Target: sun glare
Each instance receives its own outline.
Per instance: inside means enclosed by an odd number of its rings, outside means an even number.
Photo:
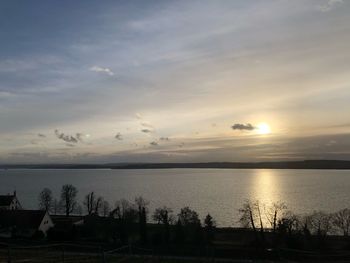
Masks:
[[[271,129],[269,125],[266,123],[261,123],[257,125],[257,130],[258,134],[262,134],[262,135],[266,134],[270,134],[271,133]]]

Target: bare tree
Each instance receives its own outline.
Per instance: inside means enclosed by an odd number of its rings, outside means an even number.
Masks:
[[[94,192],[90,192],[85,196],[84,201],[83,203],[88,214],[89,215],[94,214],[98,215],[99,214],[103,204],[103,198],[101,197],[96,197],[95,193]]]
[[[135,198],[135,202],[138,209],[138,213],[139,231],[141,243],[146,243],[148,238],[147,237],[147,216],[148,210],[147,206],[149,205],[149,201],[144,199],[144,198],[140,196]]]
[[[40,193],[38,198],[39,202],[39,208],[40,210],[51,211],[51,210],[53,207],[53,200],[52,191],[48,188],[44,188]]]
[[[251,227],[255,232],[257,228],[257,224],[260,225],[260,228],[262,232],[264,229],[264,225],[261,210],[261,206],[259,201],[257,200],[253,202],[249,201],[251,200],[246,200],[241,209],[239,209],[239,213],[241,214],[239,221],[243,227]]]
[[[60,202],[62,207],[63,208],[66,215],[67,216],[68,216],[74,211],[77,206],[76,195],[77,197],[78,190],[74,186],[70,184],[65,184],[67,185],[63,185],[61,191],[61,198]]]
[[[327,233],[328,235],[332,229],[332,217],[331,215],[321,211],[315,211],[309,216],[310,228],[312,233],[317,235],[320,237],[326,237]]]
[[[280,217],[285,209],[287,209],[287,206],[282,202],[275,202],[277,203],[273,203],[272,205],[265,208],[265,214],[267,219],[270,224],[272,229],[273,229],[273,232],[276,232],[277,224]]]
[[[197,212],[193,210],[188,207],[183,207],[178,215],[178,218],[179,220],[183,226],[192,225],[201,225],[201,223]]]
[[[163,206],[163,207],[155,209],[155,210],[152,216],[152,219],[159,224],[170,224],[172,216],[173,209],[172,211],[172,209],[165,206]]]
[[[59,202],[56,198],[53,200],[53,204],[52,211],[54,214],[54,215],[58,215],[56,214],[59,212],[60,206]]]
[[[292,212],[291,211],[287,211],[283,213],[283,215],[278,220],[278,226],[277,224],[278,231],[283,232],[287,232],[289,236],[291,236],[293,232],[298,232],[296,231],[300,230],[300,224],[299,217]]]
[[[174,219],[174,217],[172,214],[172,209],[169,208],[165,206],[156,209],[152,217],[154,221],[155,221],[159,224],[161,223],[163,226],[163,233],[164,240],[165,242],[169,242],[170,236],[170,225]]]
[[[110,205],[108,201],[104,200],[102,204],[102,210],[101,208],[102,212],[102,216],[106,217],[107,216],[109,215],[110,211]]]
[[[244,227],[251,227],[255,233],[256,231],[256,227],[254,207],[252,203],[248,200],[245,200],[244,204],[243,205],[239,210],[240,215],[241,215],[239,220],[240,224]]]
[[[261,208],[260,202],[257,200],[253,202],[246,200],[241,209],[239,209],[239,213],[241,214],[239,221],[244,227],[250,227],[253,229],[257,243],[259,240],[257,232],[257,225],[260,225],[260,229],[261,243],[263,246],[265,243],[264,225],[262,217]]]
[[[137,211],[134,205],[127,200],[126,199],[122,199],[117,201],[116,200],[115,207],[111,212],[111,216],[117,219],[124,220],[132,222],[136,221],[137,217]]]
[[[210,214],[209,214],[205,217],[204,222],[205,235],[207,244],[211,244],[214,238],[214,233],[216,225],[216,222],[215,222]]]
[[[94,208],[94,214],[99,215],[101,211],[103,205],[103,201],[104,201],[103,197],[99,196],[96,200]]]
[[[95,197],[94,192],[91,192],[85,196],[84,201],[83,203],[88,214],[89,215],[91,215],[93,212],[95,200]]]
[[[145,199],[141,196],[137,196],[139,197],[135,197],[135,203],[139,211],[139,212],[143,210],[141,209],[145,209],[147,213],[148,211],[148,209],[149,201]]]
[[[348,236],[349,235],[350,225],[350,209],[346,209],[348,208],[344,209],[343,209],[333,214],[333,217],[332,222],[335,227],[342,232],[344,236]]]

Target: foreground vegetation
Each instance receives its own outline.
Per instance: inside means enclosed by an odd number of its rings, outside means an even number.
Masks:
[[[117,200],[113,206],[93,192],[88,193],[80,205],[77,199],[78,190],[72,185],[64,185],[61,190],[60,199],[56,201],[50,189],[44,188],[39,195],[39,208],[50,212],[54,220],[60,219],[48,233],[46,239],[36,240],[42,244],[65,243],[99,246],[103,251],[129,247],[121,252],[130,255],[143,255],[164,256],[218,258],[225,257],[246,259],[263,258],[272,259],[288,258],[297,259],[319,259],[320,255],[332,260],[350,258],[350,240],[349,236],[350,222],[350,209],[345,208],[335,213],[329,213],[318,211],[305,215],[298,215],[288,210],[286,205],[281,202],[270,205],[263,204],[258,201],[246,201],[239,210],[240,217],[239,224],[233,228],[218,228],[213,218],[209,213],[203,220],[199,217],[198,213],[189,207],[184,207],[176,214],[171,208],[164,206],[149,212],[149,202],[141,197],[136,197],[133,202],[123,199]],[[82,224],[73,223],[76,218],[84,220]]]

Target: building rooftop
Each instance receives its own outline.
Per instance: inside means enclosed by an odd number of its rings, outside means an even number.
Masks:
[[[13,200],[16,196],[14,195],[0,195],[0,207],[3,206],[9,206]]]
[[[0,210],[0,228],[6,227],[15,226],[19,228],[38,228],[40,225],[46,213],[46,211],[36,210]]]

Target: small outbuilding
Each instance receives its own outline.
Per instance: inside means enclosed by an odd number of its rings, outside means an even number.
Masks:
[[[22,209],[21,205],[16,195],[16,191],[13,191],[15,192],[11,195],[12,194],[4,195],[0,195],[0,210],[13,210]]]

